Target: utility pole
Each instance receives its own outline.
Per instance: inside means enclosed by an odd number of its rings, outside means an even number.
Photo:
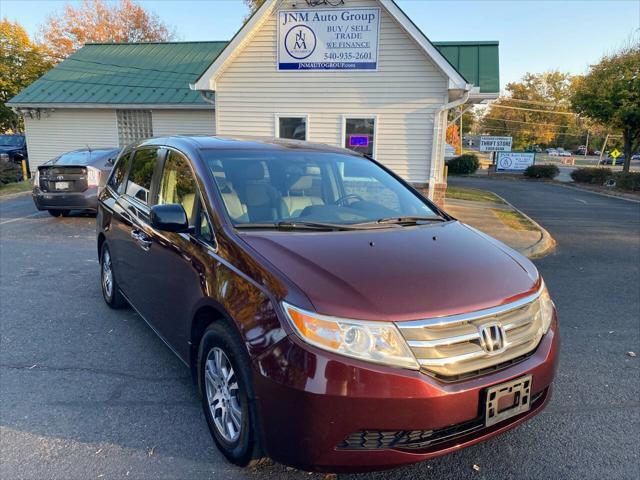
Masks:
[[[589,130],[587,130],[587,136],[586,140],[585,151],[584,156],[586,157],[588,153],[589,139]]]
[[[463,122],[462,116],[463,118],[464,111],[462,111],[459,121],[460,135],[460,155],[464,154],[463,153],[463,134],[462,130]],[[462,110],[462,105],[461,108]]]
[[[601,149],[599,160],[599,163],[601,163],[602,159],[606,146],[609,137],[609,133],[608,132],[603,143],[603,145]]]

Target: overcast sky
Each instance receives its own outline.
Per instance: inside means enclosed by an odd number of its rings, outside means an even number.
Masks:
[[[584,73],[589,64],[595,63],[603,54],[618,48],[640,31],[640,0],[572,1],[547,0],[525,1],[468,1],[398,0],[396,1],[431,40],[498,40],[500,44],[500,68],[502,89],[507,82],[519,80],[525,72],[540,72],[553,69],[575,73]],[[180,40],[229,40],[242,24],[248,10],[241,0],[142,0],[142,4],[159,15],[165,22],[176,27]],[[0,15],[20,22],[32,36],[50,13],[61,10],[66,1],[50,0],[0,0]]]

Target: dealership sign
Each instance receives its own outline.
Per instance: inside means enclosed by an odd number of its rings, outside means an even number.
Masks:
[[[496,172],[513,172],[520,173],[530,166],[534,164],[535,160],[535,152],[498,152],[496,163]]]
[[[512,137],[500,136],[480,136],[480,151],[490,152],[511,151],[512,145]]]
[[[278,71],[298,70],[377,70],[380,8],[354,8],[350,9],[310,10],[280,10],[278,18]]]

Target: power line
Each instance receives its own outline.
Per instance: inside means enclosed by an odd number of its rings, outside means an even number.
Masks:
[[[48,82],[66,84],[77,84],[81,85],[94,85],[102,87],[126,87],[139,89],[158,90],[174,90],[177,92],[183,91],[188,92],[192,91],[186,87],[182,87],[152,86],[133,85],[127,84],[118,84],[104,83],[90,82],[79,79],[77,80],[53,80],[42,78],[38,80]]]
[[[486,127],[486,130],[497,130],[509,132],[514,132],[528,134],[537,135],[538,133],[533,131],[514,128],[502,127]],[[555,136],[568,136],[579,137],[581,138],[586,137],[586,133],[584,134],[574,134],[562,132],[550,132]]]
[[[542,113],[562,115],[577,116],[577,114],[570,112],[559,112],[547,110],[533,109],[529,108],[509,106],[492,103],[488,108],[499,108],[526,111],[540,112]]]
[[[557,104],[546,102],[531,100],[518,99],[510,97],[501,97],[497,100],[502,101],[509,101],[521,103],[539,105],[544,106],[548,106],[556,108],[560,105]]]
[[[500,121],[512,122],[525,124],[532,125],[539,125],[552,127],[556,127],[565,128],[572,127],[575,125],[566,124],[568,125],[554,124],[540,123],[524,121],[515,120],[500,118],[488,117],[484,117],[481,121],[487,121],[491,120]]]
[[[65,61],[72,61],[84,63],[88,63],[98,65],[116,67],[126,69],[131,69],[149,71],[157,73],[168,73],[184,75],[199,75],[203,72],[190,72],[184,71],[180,72],[176,71],[141,67],[129,65],[121,65],[113,63],[83,60],[77,58],[69,57]]]

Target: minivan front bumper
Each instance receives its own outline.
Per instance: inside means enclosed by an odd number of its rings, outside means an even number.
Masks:
[[[534,352],[519,363],[495,372],[461,381],[447,383],[420,372],[375,365],[332,354],[308,345],[295,336],[288,336],[269,352],[255,361],[254,384],[262,425],[262,442],[267,454],[278,461],[307,470],[326,471],[365,471],[390,468],[431,458],[455,451],[492,437],[517,425],[541,411],[549,400],[558,357],[559,336],[556,318]],[[487,388],[524,376],[532,375],[531,410],[489,427],[484,426],[484,394]]]

